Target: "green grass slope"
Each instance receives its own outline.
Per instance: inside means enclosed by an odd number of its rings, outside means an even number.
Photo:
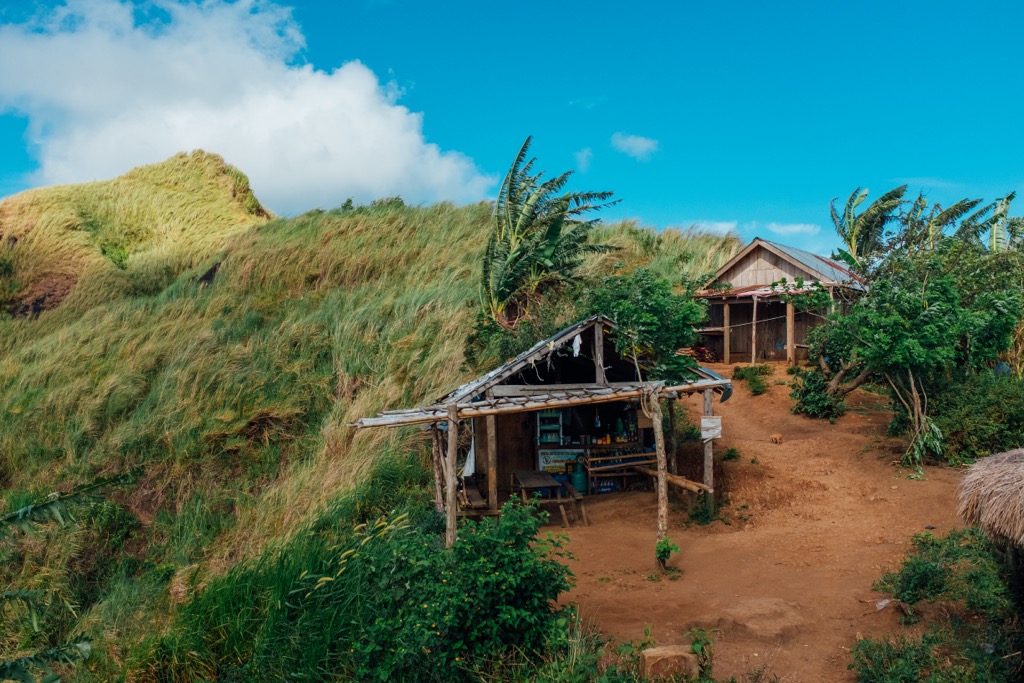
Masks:
[[[188,154],[179,154],[161,164],[139,167],[114,180],[36,189],[0,201],[0,258],[11,266],[7,278],[18,285],[6,307],[17,315],[29,315],[65,304],[80,310],[128,292],[151,291],[166,284],[183,269],[222,244],[231,235],[268,220],[269,215],[250,191],[247,178],[216,155],[198,151]]]
[[[28,256],[41,262],[77,264],[75,287],[63,306],[32,318],[0,320],[0,514],[35,498],[101,476],[142,467],[142,478],[69,529],[46,528],[41,536],[0,543],[0,584],[45,590],[52,600],[43,629],[0,634],[0,659],[87,636],[96,646],[95,681],[120,676],[139,644],[164,628],[175,611],[207,579],[293,533],[348,490],[383,456],[419,449],[424,439],[418,430],[349,430],[346,423],[382,408],[411,405],[444,393],[473,374],[463,365],[463,346],[475,320],[480,261],[489,225],[490,205],[409,207],[393,199],[354,209],[309,212],[295,218],[266,220],[239,173],[200,153],[129,173],[139,193],[100,184],[53,189],[52,202],[30,205],[44,190],[8,199],[0,207],[0,225],[6,236],[18,224],[18,273],[35,272]],[[604,229],[621,250],[587,265],[593,274],[612,269],[614,263],[707,270],[739,248],[735,238],[655,232],[627,224]],[[96,232],[70,227],[84,215],[103,217]],[[103,249],[113,242],[128,254],[122,270]],[[710,248],[715,255],[704,261],[693,254]],[[171,180],[163,172],[169,165],[182,171]]]

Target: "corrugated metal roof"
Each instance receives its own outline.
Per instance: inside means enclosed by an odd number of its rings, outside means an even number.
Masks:
[[[810,270],[822,274],[826,283],[846,284],[859,288],[862,280],[846,266],[833,260],[798,248],[767,240],[760,240],[783,252],[792,259]]]

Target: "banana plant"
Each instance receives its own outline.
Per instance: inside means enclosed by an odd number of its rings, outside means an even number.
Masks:
[[[485,250],[480,297],[483,310],[496,324],[511,328],[526,315],[529,302],[547,286],[572,279],[585,254],[607,250],[608,247],[587,243],[589,234],[597,220],[580,220],[580,215],[613,205],[612,192],[563,192],[572,171],[545,180],[542,173],[533,173],[536,159],[527,159],[531,138],[527,137],[501,185],[492,216],[492,230]]]
[[[907,189],[907,185],[902,185],[887,192],[865,208],[861,213],[857,213],[858,207],[867,200],[869,190],[858,187],[852,193],[841,210],[837,210],[836,205],[838,198],[834,198],[830,204],[831,219],[838,235],[847,247],[842,253],[852,261],[851,265],[863,266],[870,258],[882,250],[886,226],[897,218],[897,212],[903,203],[903,197]]]

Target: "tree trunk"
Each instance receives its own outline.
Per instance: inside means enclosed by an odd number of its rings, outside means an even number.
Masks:
[[[652,391],[644,396],[647,403],[647,409],[652,419],[656,445],[657,471],[658,471],[657,484],[658,511],[657,526],[657,537],[659,541],[665,538],[667,534],[667,461],[664,441],[662,411],[659,398],[656,392]]]

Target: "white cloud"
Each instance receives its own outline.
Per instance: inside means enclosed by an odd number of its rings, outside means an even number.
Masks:
[[[589,170],[593,156],[593,152],[591,148],[587,147],[576,152],[575,156],[576,166],[578,171],[584,173]]]
[[[766,225],[767,230],[775,234],[785,236],[811,236],[816,235],[821,231],[821,227],[815,224],[797,223],[781,223],[771,222]]]
[[[15,111],[29,117],[29,138],[41,166],[34,181],[43,184],[85,181],[116,176],[133,166],[162,160],[178,152],[201,148],[220,154],[248,175],[258,197],[277,212],[290,213],[311,208],[337,206],[350,196],[360,201],[401,194],[409,202],[442,200],[471,201],[483,198],[496,179],[482,175],[471,160],[458,152],[443,151],[423,138],[422,115],[397,104],[401,94],[394,84],[381,84],[374,73],[360,62],[349,62],[329,72],[292,63],[305,41],[289,10],[263,0],[184,2],[180,0],[156,0],[164,16],[141,21],[134,5],[116,0],[72,0],[32,23],[0,25],[0,110]]]
[[[651,155],[658,150],[658,141],[654,139],[641,136],[625,134],[620,132],[615,132],[611,138],[611,143],[614,149],[640,161],[645,161],[649,159]]]

